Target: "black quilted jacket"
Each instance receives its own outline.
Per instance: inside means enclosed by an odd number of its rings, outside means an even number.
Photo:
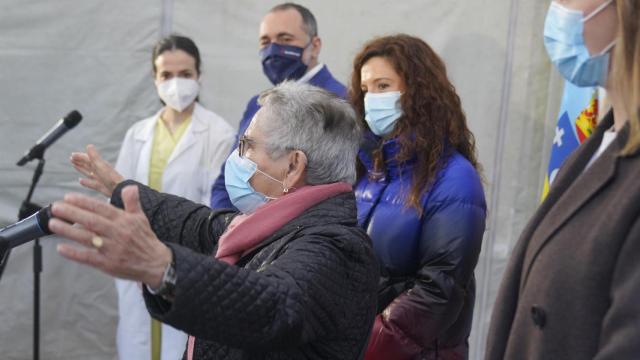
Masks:
[[[172,249],[174,255],[177,277],[174,302],[170,303],[145,291],[145,301],[152,316],[196,337],[194,359],[358,359],[363,355],[375,314],[378,270],[368,236],[356,225],[356,207],[353,193],[345,193],[326,200],[309,209],[262,242],[260,246],[233,266],[214,259],[218,239],[237,212],[215,210],[175,196],[159,193],[132,181],[125,181],[116,188],[111,200],[114,205],[122,207],[120,192],[124,186],[134,184],[139,186],[142,206],[156,235]]]

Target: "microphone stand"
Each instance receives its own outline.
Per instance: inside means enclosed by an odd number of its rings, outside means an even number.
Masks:
[[[6,244],[5,240],[1,235],[0,238],[0,278],[1,280],[2,276],[5,266],[10,254],[10,249],[12,248]]]
[[[19,210],[18,216],[18,220],[22,220],[39,211],[42,207],[36,204],[30,202],[33,193],[36,185],[43,171],[44,163],[45,163],[44,159],[40,159],[34,173],[29,191]],[[4,238],[0,237],[0,280],[4,270],[10,256],[12,246],[4,243]]]
[[[78,111],[74,110],[66,116],[28,151],[23,156],[15,165],[22,166],[32,160],[37,159],[38,161],[27,196],[21,205],[18,216],[20,220],[24,219],[40,210],[42,207],[31,202],[31,198],[38,182],[42,174],[45,163],[44,157],[44,153],[47,147],[55,141],[67,131],[77,125],[81,121],[82,116]],[[38,238],[36,237],[33,252],[34,292],[34,304],[33,347],[33,360],[39,360],[40,330],[40,275],[42,271],[42,249]],[[10,246],[3,241],[0,241],[0,259],[4,264],[8,258]],[[0,263],[0,275],[1,275],[4,265]]]
[[[42,249],[40,245],[39,238],[36,237],[33,250],[33,270],[34,276],[33,299],[33,360],[39,360],[40,350],[39,346],[40,344],[40,275],[42,271]],[[19,220],[23,220],[40,210],[42,207],[31,202],[31,198],[38,182],[42,174],[45,163],[43,156],[44,150],[37,152],[33,158],[38,159],[38,163],[35,169],[27,196],[22,203],[18,215]],[[0,256],[2,259],[0,265],[0,278],[8,260],[11,250],[10,246],[5,246],[3,241],[0,241]]]

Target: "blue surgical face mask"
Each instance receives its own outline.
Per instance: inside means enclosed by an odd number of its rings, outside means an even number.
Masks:
[[[305,48],[294,46],[283,45],[272,43],[259,51],[262,60],[263,72],[272,83],[276,85],[286,80],[298,80],[307,72],[307,66],[302,61],[302,56]]]
[[[251,214],[259,207],[267,202],[277,198],[269,197],[256,191],[250,184],[251,177],[257,172],[278,183],[283,184],[283,188],[287,189],[282,182],[278,180],[258,169],[257,164],[251,160],[245,157],[240,157],[237,151],[233,151],[226,161],[225,166],[225,184],[227,192],[233,205],[244,214]]]
[[[401,108],[400,99],[402,94],[398,91],[392,91],[394,92],[375,93],[367,92],[364,98],[365,120],[373,133],[379,136],[384,136],[392,132],[395,126],[397,119],[401,117],[403,113]]]
[[[591,56],[585,45],[583,32],[585,23],[606,8],[614,0],[609,0],[585,17],[581,11],[568,9],[555,2],[552,2],[547,14],[544,31],[544,43],[550,59],[565,79],[577,86],[582,87],[605,86],[609,69],[610,51],[615,44],[615,40],[599,54]]]

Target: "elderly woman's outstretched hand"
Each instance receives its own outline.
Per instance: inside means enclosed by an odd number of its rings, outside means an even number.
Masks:
[[[87,153],[72,153],[70,160],[75,169],[86,177],[80,179],[80,184],[85,187],[99,192],[105,196],[110,197],[116,185],[124,180],[123,176],[116,171],[111,164],[104,160],[94,146],[90,144],[87,147]]]
[[[138,190],[137,186],[127,186],[122,191],[124,210],[119,209],[98,199],[79,194],[67,194],[63,200],[52,205],[53,218],[49,221],[49,227],[52,232],[81,244],[86,248],[75,247],[69,244],[58,244],[58,252],[65,258],[94,267],[116,277],[142,282],[156,289],[160,285],[165,268],[171,262],[172,256],[170,249],[159,240],[151,228],[139,202]],[[74,223],[81,226],[74,226],[69,223]]]

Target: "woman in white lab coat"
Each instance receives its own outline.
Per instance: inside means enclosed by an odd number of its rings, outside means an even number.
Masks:
[[[235,131],[219,116],[200,105],[197,100],[199,90],[200,58],[196,45],[189,38],[173,35],[159,41],[154,48],[152,62],[157,90],[165,106],[154,115],[133,125],[127,132],[118,157],[116,168],[123,176],[149,185],[159,191],[173,194],[205,204],[209,202],[211,186],[233,145]],[[121,360],[138,359],[146,360],[152,358],[151,335],[152,331],[151,320],[144,303],[140,286],[135,282],[117,279],[116,286],[118,292],[119,316],[117,335],[118,354]],[[187,335],[167,325],[156,323],[153,331],[157,334],[160,327],[161,360],[181,359],[186,345]],[[157,359],[157,344],[153,357]]]

